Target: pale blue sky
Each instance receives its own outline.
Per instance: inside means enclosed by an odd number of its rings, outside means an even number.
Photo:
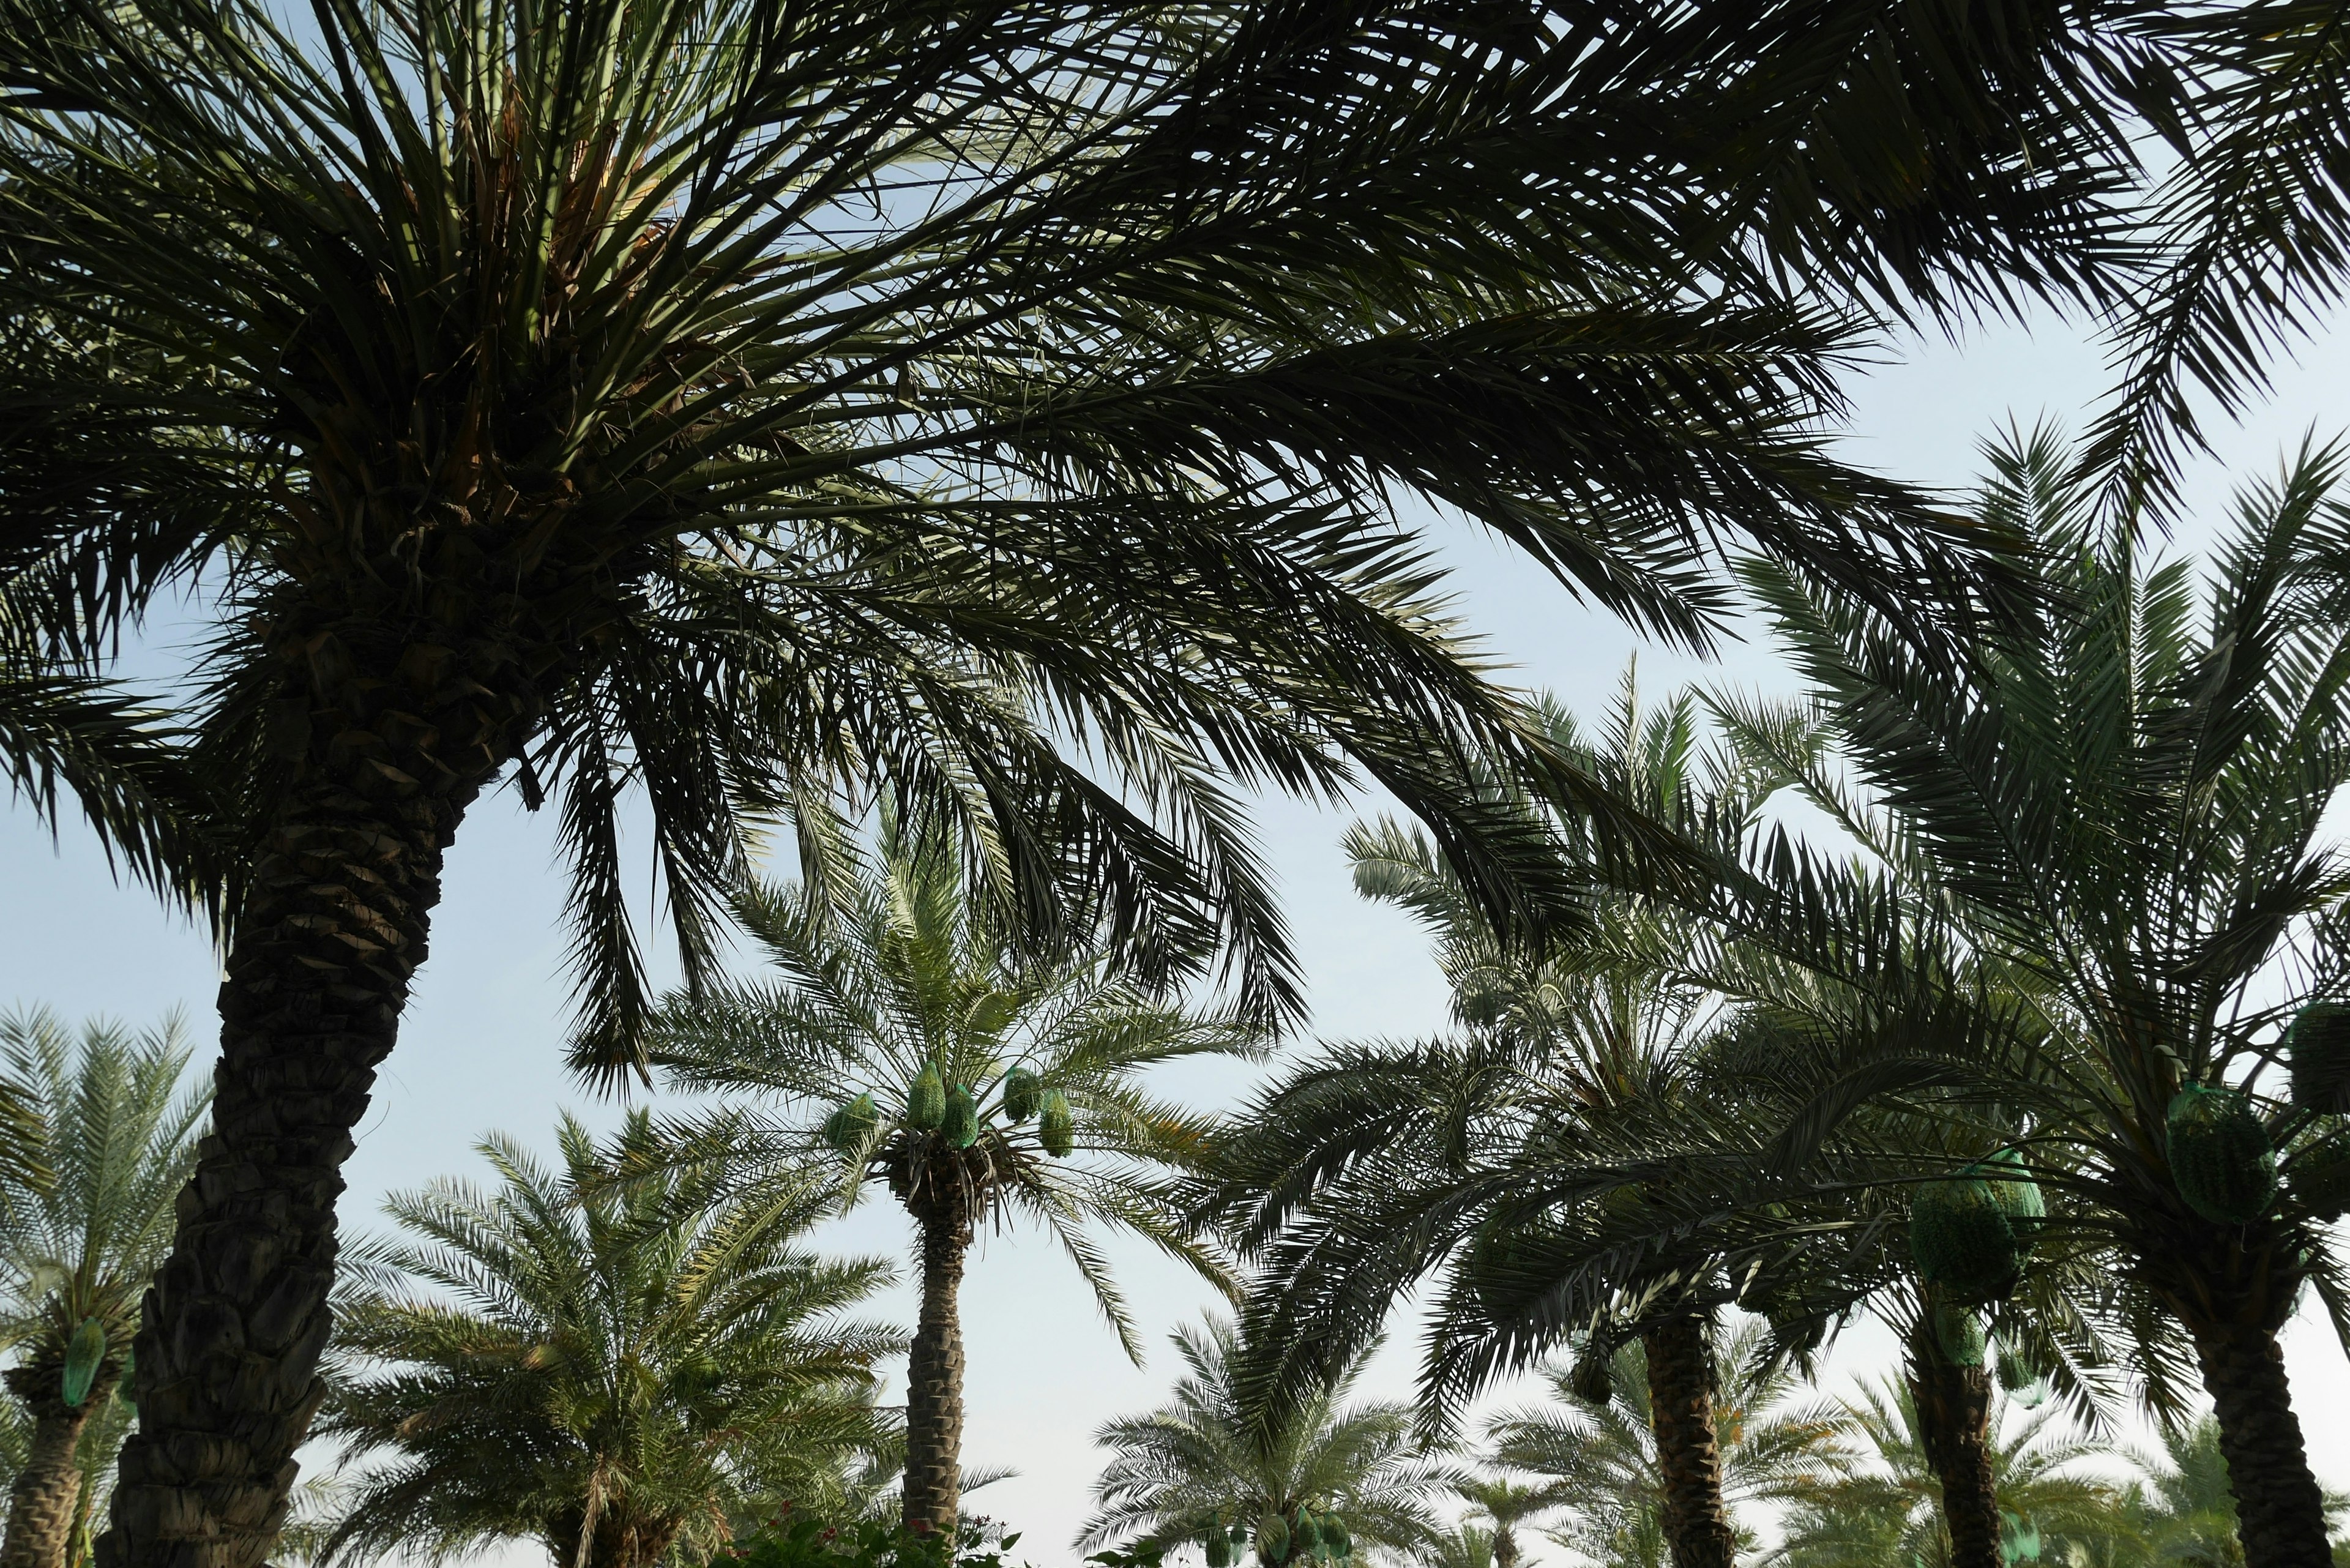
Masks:
[[[430,960],[349,1168],[346,1224],[371,1226],[383,1193],[442,1173],[479,1174],[472,1142],[492,1128],[546,1145],[558,1108],[571,1106],[601,1122],[614,1112],[567,1083],[558,1062],[567,1006],[560,914],[565,885],[553,866],[552,825],[500,794],[477,807],[451,856]],[[1066,1563],[1098,1460],[1089,1435],[1102,1419],[1156,1402],[1170,1375],[1165,1332],[1205,1305],[1208,1293],[1184,1272],[1132,1246],[1115,1247],[1127,1289],[1156,1354],[1142,1370],[1126,1363],[1066,1263],[1028,1237],[983,1240],[964,1295],[970,1361],[967,1458],[1023,1472],[976,1501],[1028,1532],[1019,1553],[1043,1567]],[[181,1007],[208,1052],[215,966],[205,939],[134,889],[115,887],[87,836],[68,826],[56,846],[19,803],[0,809],[0,1004],[45,1002],[70,1016],[100,1011],[140,1022]],[[2061,322],[1981,332],[1965,344],[1912,343],[1894,361],[1855,379],[1854,457],[1907,480],[1957,485],[1972,474],[1977,440],[2001,421],[2050,418],[2076,428],[2105,385],[2097,353]],[[1259,816],[1310,978],[1315,1032],[1326,1037],[1411,1034],[1440,1026],[1444,997],[1419,938],[1403,919],[1355,899],[1335,844],[1349,815],[1269,802]],[[1466,614],[1530,685],[1548,686],[1586,711],[1602,702],[1639,641],[1477,534],[1447,536]],[[2198,545],[2237,474],[2267,470],[2312,427],[2324,439],[2350,421],[2350,378],[2338,330],[2304,348],[2301,364],[2282,369],[2277,397],[2244,427],[2220,431],[2221,461],[2197,465],[2180,547]],[[2303,1323],[2287,1338],[2296,1397],[2322,1476],[2350,1486],[2350,1372],[2319,1324]],[[1642,652],[1643,686],[1654,691],[1685,679],[1784,686],[1787,677],[1766,647],[1742,646],[1710,668],[1657,650]],[[887,1205],[868,1205],[826,1238],[839,1249],[902,1253],[903,1219]],[[1890,1345],[1866,1330],[1850,1336],[1835,1358],[1832,1382],[1890,1368]],[[1229,1069],[1191,1069],[1179,1086],[1201,1096],[1232,1094],[1248,1076]],[[1409,1345],[1397,1345],[1375,1368],[1375,1387],[1401,1394],[1410,1379]],[[539,1552],[525,1545],[499,1556],[536,1565]],[[903,1291],[889,1304],[910,1317]]]

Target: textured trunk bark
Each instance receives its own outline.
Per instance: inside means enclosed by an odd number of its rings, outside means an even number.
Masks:
[[[1941,1489],[1943,1518],[1951,1541],[1951,1568],[2001,1568],[2001,1521],[1989,1439],[1991,1377],[1985,1367],[1954,1365],[1929,1343],[1931,1325],[1922,1327],[1910,1347],[1911,1390],[1927,1459]]]
[[[1520,1553],[1513,1532],[1508,1523],[1497,1522],[1493,1536],[1492,1553],[1495,1568],[1517,1568]]]
[[[82,1478],[77,1460],[78,1443],[92,1415],[110,1396],[118,1373],[112,1363],[103,1366],[88,1397],[78,1408],[67,1406],[62,1397],[60,1363],[46,1360],[7,1371],[5,1381],[33,1415],[34,1425],[26,1462],[13,1483],[5,1541],[0,1542],[0,1568],[65,1568],[79,1509]]]
[[[2323,1493],[2310,1468],[2279,1347],[2272,1333],[2255,1325],[2190,1324],[2207,1392],[2212,1397],[2248,1568],[2331,1568],[2335,1561],[2327,1536]]]
[[[344,655],[322,638],[304,645],[310,665],[338,672],[333,694],[293,696],[292,774],[258,843],[221,986],[222,1044],[211,1132],[179,1202],[175,1247],[150,1287],[135,1351],[139,1428],[124,1448],[99,1560],[104,1568],[258,1568],[283,1521],[298,1447],[325,1390],[315,1371],[330,1326],[328,1302],[337,1255],[335,1205],[378,1067],[390,1051],[439,896],[442,858],[466,806],[499,765],[523,700],[494,695],[443,649],[408,649],[397,680],[359,680]]]
[[[1722,1497],[1720,1458],[1713,1420],[1712,1374],[1707,1321],[1692,1314],[1661,1323],[1643,1334],[1653,1425],[1663,1493],[1663,1527],[1675,1568],[1734,1568],[1735,1539]]]
[[[903,1482],[903,1521],[908,1528],[951,1534],[958,1521],[964,1358],[959,1317],[959,1291],[973,1231],[969,1204],[952,1188],[927,1192],[914,1207],[921,1235],[920,1303],[916,1332],[910,1347],[907,1414],[907,1460]]]

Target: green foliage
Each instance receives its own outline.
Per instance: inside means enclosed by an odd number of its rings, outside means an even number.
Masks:
[[[1166,1405],[1149,1414],[1107,1422],[1096,1440],[1112,1451],[1094,1488],[1097,1510],[1082,1529],[1079,1546],[1128,1539],[1176,1552],[1221,1531],[1232,1550],[1253,1543],[1260,1565],[1332,1561],[1360,1554],[1409,1555],[1431,1545],[1439,1532],[1431,1503],[1448,1477],[1413,1438],[1409,1408],[1391,1402],[1345,1403],[1362,1361],[1293,1412],[1265,1421],[1237,1380],[1241,1344],[1228,1321],[1178,1330],[1174,1342],[1187,1369]]]
[[[169,1247],[176,1222],[175,1201],[192,1170],[211,1098],[208,1083],[183,1083],[191,1054],[176,1019],[137,1035],[111,1023],[91,1020],[75,1035],[46,1011],[0,1017],[0,1057],[25,1088],[47,1175],[40,1183],[0,1183],[0,1269],[5,1269],[5,1294],[0,1294],[0,1344],[17,1348],[27,1361],[67,1374],[78,1353],[84,1395],[106,1361],[125,1365],[150,1278]]]
[[[671,1550],[700,1555],[723,1543],[725,1520],[775,1494],[819,1500],[844,1494],[851,1469],[890,1438],[872,1398],[877,1364],[905,1348],[902,1335],[850,1315],[890,1274],[877,1260],[827,1261],[801,1250],[806,1233],[827,1210],[821,1189],[791,1204],[740,1192],[723,1167],[667,1162],[648,1113],[638,1110],[607,1147],[567,1117],[559,1129],[560,1164],[549,1168],[504,1137],[480,1145],[499,1180],[490,1191],[451,1179],[394,1198],[387,1206],[404,1235],[356,1246],[359,1282],[338,1306],[339,1366],[318,1432],[340,1443],[346,1461],[366,1459],[319,1553],[329,1561],[399,1549],[438,1559],[504,1540],[535,1540],[567,1565],[587,1546],[587,1568],[646,1568]]]
[[[889,1522],[871,1520],[833,1524],[816,1518],[785,1517],[734,1539],[710,1558],[711,1568],[1010,1568],[1005,1555],[1019,1541],[1017,1533],[993,1537],[984,1532],[961,1533],[953,1539]]]
[[[2171,1100],[2167,1115],[2167,1154],[2180,1196],[2203,1217],[2225,1224],[2244,1224],[2260,1217],[2268,1208],[2277,1188],[2277,1160],[2263,1123],[2241,1092],[2190,1085]]]

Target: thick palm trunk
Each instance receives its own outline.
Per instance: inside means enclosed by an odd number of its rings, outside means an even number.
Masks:
[[[1991,1390],[1990,1375],[1984,1367],[1956,1365],[1929,1343],[1932,1328],[1924,1326],[1910,1347],[1911,1391],[1927,1459],[1941,1490],[1943,1518],[1952,1542],[1951,1568],[2001,1568],[2001,1521],[1989,1438]]]
[[[1736,1541],[1722,1496],[1720,1455],[1713,1420],[1712,1370],[1706,1321],[1691,1314],[1662,1322],[1643,1335],[1653,1426],[1663,1492],[1663,1525],[1674,1568],[1733,1568]]]
[[[1520,1553],[1513,1529],[1507,1522],[1497,1522],[1492,1540],[1492,1556],[1495,1568],[1517,1568]]]
[[[958,1520],[964,1356],[959,1315],[959,1291],[973,1231],[970,1204],[960,1192],[934,1188],[914,1205],[921,1239],[920,1303],[916,1332],[910,1346],[907,1413],[907,1459],[903,1483],[903,1520],[908,1528],[946,1534],[953,1532]]]
[[[325,1390],[315,1370],[328,1334],[340,1177],[380,1064],[390,1052],[440,891],[442,858],[465,807],[499,764],[523,701],[495,696],[443,648],[410,646],[393,680],[359,680],[331,637],[304,643],[305,668],[334,679],[328,694],[289,697],[293,732],[282,742],[294,774],[256,850],[219,994],[223,1030],[212,1129],[179,1206],[175,1246],[151,1287],[135,1350],[140,1428],[124,1448],[99,1560],[108,1568],[258,1568],[284,1518],[298,1447]]]
[[[2332,1568],[2334,1559],[2327,1536],[2323,1493],[2311,1470],[2278,1344],[2272,1333],[2258,1325],[2190,1324],[2207,1393],[2212,1397],[2248,1568]]]
[[[26,1461],[12,1485],[5,1542],[0,1542],[0,1568],[64,1568],[79,1511],[82,1478],[77,1460],[78,1442],[93,1413],[109,1397],[117,1372],[111,1365],[104,1366],[81,1407],[68,1407],[62,1397],[60,1365],[53,1360],[11,1369],[5,1376],[11,1390],[26,1404],[34,1419]]]

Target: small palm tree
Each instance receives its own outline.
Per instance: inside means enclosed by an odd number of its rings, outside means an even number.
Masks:
[[[846,1206],[882,1183],[916,1223],[920,1308],[909,1368],[904,1512],[908,1525],[951,1531],[958,1514],[963,1359],[958,1299],[968,1251],[982,1226],[1024,1220],[1045,1227],[1064,1247],[1136,1360],[1141,1345],[1088,1226],[1104,1222],[1145,1237],[1229,1291],[1233,1282],[1214,1252],[1184,1234],[1164,1191],[1166,1173],[1197,1162],[1211,1123],[1149,1096],[1140,1083],[1148,1069],[1185,1056],[1253,1052],[1258,1037],[1232,1015],[1196,1013],[1146,999],[1096,951],[1024,967],[973,904],[956,857],[884,820],[876,861],[837,845],[831,872],[797,888],[754,892],[740,901],[740,916],[780,971],[775,985],[722,984],[663,1006],[650,1033],[653,1058],[680,1088],[752,1091],[775,1109],[728,1110],[685,1129],[685,1146],[795,1187],[826,1171]]]
[[[1929,1438],[1908,1386],[1894,1379],[1869,1384],[1845,1408],[1839,1433],[1855,1443],[1856,1464],[1799,1487],[1783,1521],[1782,1545],[1765,1561],[1778,1568],[1874,1568],[1889,1563],[1946,1568],[1954,1561],[1952,1540],[1940,1509],[1941,1482],[1929,1451]],[[2131,1534],[2118,1487],[2076,1469],[2080,1463],[2111,1452],[2100,1442],[2054,1438],[2048,1430],[2054,1410],[2050,1407],[2012,1424],[1994,1414],[1987,1449],[2009,1539],[2037,1539],[2049,1562],[2065,1563],[2076,1543],[2085,1552],[2100,1551]]]
[[[1462,1528],[1461,1540],[1482,1521],[1482,1536],[1494,1568],[1516,1568],[1521,1554],[1516,1533],[1517,1527],[1561,1506],[1566,1496],[1556,1485],[1531,1486],[1504,1475],[1486,1473],[1458,1477],[1451,1482],[1452,1490],[1470,1505],[1469,1521]]]
[[[1543,1478],[1570,1512],[1550,1536],[1594,1568],[1661,1568],[1668,1558],[1679,1563],[1667,1534],[1670,1479],[1660,1440],[1645,1348],[1636,1342],[1616,1350],[1605,1364],[1604,1385],[1581,1366],[1552,1370],[1555,1402],[1545,1407],[1504,1411],[1490,1423],[1489,1435],[1496,1459],[1513,1469]],[[1732,1331],[1713,1330],[1708,1351],[1719,1368],[1714,1419],[1724,1517],[1742,1546],[1753,1539],[1727,1511],[1740,1502],[1783,1501],[1833,1472],[1845,1461],[1835,1413],[1824,1406],[1789,1408],[1786,1402],[1799,1383],[1794,1371],[1773,1353],[1764,1326],[1752,1321]]]
[[[537,1540],[558,1568],[647,1568],[667,1557],[702,1558],[728,1537],[727,1518],[752,1499],[782,1495],[817,1500],[840,1492],[851,1466],[884,1435],[871,1400],[877,1362],[903,1349],[902,1335],[846,1315],[890,1276],[881,1260],[823,1261],[798,1249],[820,1205],[781,1210],[727,1199],[718,1173],[668,1164],[644,1175],[655,1137],[648,1114],[637,1111],[608,1148],[567,1116],[559,1127],[560,1166],[550,1169],[502,1137],[479,1145],[500,1180],[494,1192],[444,1179],[387,1205],[407,1236],[359,1248],[359,1282],[338,1312],[340,1375],[319,1429],[343,1444],[345,1459],[380,1461],[351,1479],[319,1556],[328,1561],[396,1550],[437,1561],[504,1540]]]
[[[32,1418],[24,1459],[15,1477],[1,1562],[8,1568],[62,1568],[90,1505],[90,1474],[109,1469],[125,1423],[110,1410],[151,1274],[172,1241],[177,1199],[193,1168],[198,1134],[211,1099],[208,1088],[181,1084],[190,1055],[175,1019],[142,1034],[94,1020],[75,1035],[47,1012],[0,1017],[0,1045],[11,1074],[26,1086],[53,1179],[38,1186],[12,1181],[0,1188],[0,1340],[19,1354],[5,1382]],[[88,1451],[89,1439],[111,1437],[98,1454]]]
[[[1246,1398],[1236,1378],[1241,1346],[1237,1328],[1224,1318],[1178,1330],[1173,1339],[1188,1370],[1167,1404],[1147,1414],[1107,1422],[1095,1435],[1113,1454],[1094,1486],[1097,1511],[1079,1533],[1080,1550],[1131,1539],[1172,1550],[1204,1544],[1212,1562],[1253,1546],[1262,1568],[1287,1560],[1290,1522],[1304,1513],[1339,1523],[1354,1553],[1405,1562],[1436,1549],[1441,1532],[1431,1505],[1451,1480],[1413,1437],[1411,1409],[1398,1402],[1345,1403],[1368,1356],[1359,1356],[1315,1396],[1267,1422]]]
[[[1465,1521],[1440,1538],[1419,1559],[1425,1568],[1499,1568],[1500,1561],[1495,1531]]]

